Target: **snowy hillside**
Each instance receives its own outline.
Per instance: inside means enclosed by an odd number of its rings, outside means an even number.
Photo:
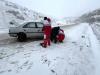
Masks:
[[[100,22],[100,8],[93,11],[89,12],[88,12],[79,17],[79,20],[82,22],[86,22],[91,24],[92,23],[96,22]]]
[[[68,25],[74,25],[79,23],[78,19],[77,21],[78,17],[66,17],[62,19],[60,19],[56,21],[57,25],[61,26]]]
[[[47,48],[43,48],[38,44],[43,40],[28,40],[27,42],[23,42],[21,43],[16,41],[16,39],[12,38],[11,38],[5,34],[0,35],[0,75],[100,75],[100,48],[100,44],[99,44],[97,39],[93,32],[91,27],[87,24],[78,24],[80,25],[67,26],[61,27],[64,29],[66,37],[63,43],[59,43],[55,44],[53,43]]]
[[[3,0],[0,0],[0,29],[3,28],[8,28],[11,24],[12,26],[11,22],[14,22],[21,23],[25,21],[29,21],[42,20],[44,16],[43,14],[38,13],[31,10],[28,10],[27,8],[19,6],[19,5]]]
[[[3,29],[5,32],[4,28],[5,30],[6,28],[6,32],[10,26],[15,25],[13,26],[18,25],[26,21],[39,21],[43,20],[43,17],[46,16],[51,18],[52,22],[52,26],[58,26],[67,25],[71,25],[76,24],[75,18],[66,18],[59,20],[57,20],[53,17],[46,15],[33,11],[35,9],[31,10],[30,10],[26,8],[21,6],[5,0],[0,0],[0,33]],[[14,23],[16,24],[11,24]]]

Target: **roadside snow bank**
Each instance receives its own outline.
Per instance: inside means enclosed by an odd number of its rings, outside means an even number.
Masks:
[[[95,34],[98,40],[100,41],[100,24],[98,24],[95,23],[90,25],[92,27],[93,31]]]
[[[96,67],[96,74],[94,75],[100,75],[100,45],[99,41],[98,41],[96,36],[93,31],[91,27],[89,25],[88,29],[88,31],[89,29],[88,34],[91,44],[91,48],[93,51],[95,58],[95,59],[96,65],[95,63]],[[100,33],[100,32],[99,31],[99,33]]]

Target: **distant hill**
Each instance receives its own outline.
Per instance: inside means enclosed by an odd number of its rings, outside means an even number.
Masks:
[[[95,10],[82,15],[82,16],[79,17],[79,20],[82,22],[92,23],[95,22],[100,22],[100,8]]]
[[[8,28],[11,24],[12,26],[12,22],[21,23],[25,21],[34,21],[38,20],[41,21],[45,15],[37,12],[33,11],[21,6],[5,0],[0,0],[0,28]]]

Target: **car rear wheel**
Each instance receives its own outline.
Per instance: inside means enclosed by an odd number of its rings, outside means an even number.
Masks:
[[[18,38],[17,36],[18,41],[22,42],[25,41],[26,41],[27,37],[25,33],[18,33]]]

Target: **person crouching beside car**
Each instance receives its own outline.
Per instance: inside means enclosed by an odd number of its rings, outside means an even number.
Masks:
[[[51,37],[51,41],[55,43],[59,42],[63,42],[63,41],[65,37],[64,31],[58,26],[59,27],[54,27],[52,28]]]
[[[63,42],[63,41],[65,37],[64,31],[61,29],[59,29],[59,32],[57,36],[56,35],[57,41],[58,42]]]
[[[53,27],[51,33],[51,41],[55,43],[57,43],[57,37],[56,36],[58,35],[60,27],[59,26],[57,27]]]
[[[43,43],[40,43],[41,46],[45,48],[49,45],[50,47],[51,43],[51,39],[50,41],[51,33],[51,20],[49,18],[45,17],[44,18],[44,23],[43,21],[44,24],[43,29],[42,29],[44,34],[44,38]]]

